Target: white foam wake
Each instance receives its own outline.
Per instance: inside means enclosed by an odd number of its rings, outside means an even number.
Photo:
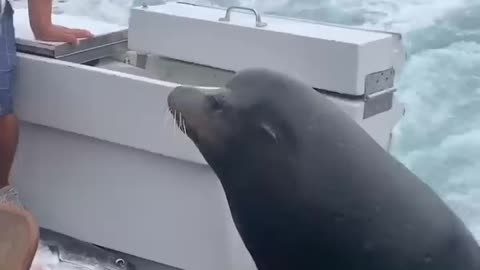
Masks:
[[[51,252],[49,248],[45,246],[40,243],[33,261],[30,270],[107,270],[106,266],[98,265],[90,258],[85,257],[85,259],[81,261],[89,266],[87,268],[80,266],[78,266],[60,261],[57,255]]]
[[[58,267],[60,262],[57,256],[51,252],[48,248],[40,244],[39,245],[36,254],[31,266],[30,270],[69,270],[71,269],[60,268]]]

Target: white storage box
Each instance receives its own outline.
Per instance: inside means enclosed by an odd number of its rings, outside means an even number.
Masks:
[[[401,36],[397,34],[364,30],[341,26],[330,25],[274,16],[260,16],[256,10],[232,7],[227,10],[176,2],[171,2],[161,5],[132,8],[129,31],[129,47],[134,50],[227,70],[236,71],[250,67],[263,67],[294,75],[315,88],[350,95],[361,96],[393,87],[395,73],[403,63],[405,56],[401,42]]]

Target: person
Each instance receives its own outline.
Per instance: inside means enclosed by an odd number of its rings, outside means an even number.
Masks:
[[[15,188],[9,181],[9,177],[17,146],[18,138],[18,126],[17,119],[14,113],[12,88],[16,70],[16,45],[13,18],[14,11],[9,0],[0,0],[0,123],[0,261],[0,269],[19,270],[29,270],[38,244],[38,227],[35,220],[31,214],[22,204]],[[52,0],[28,0],[29,20],[35,39],[46,41],[68,42],[76,45],[79,39],[93,37],[92,33],[82,29],[74,29],[52,24]]]

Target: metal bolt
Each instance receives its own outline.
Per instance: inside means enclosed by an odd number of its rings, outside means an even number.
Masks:
[[[115,260],[115,264],[122,267],[126,265],[126,263],[124,259],[120,258],[119,258]]]

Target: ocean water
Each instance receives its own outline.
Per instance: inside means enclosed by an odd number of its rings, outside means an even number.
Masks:
[[[406,106],[406,114],[395,130],[395,141],[392,153],[396,157],[441,195],[458,215],[462,218],[478,239],[480,239],[480,0],[277,0],[186,0],[190,2],[226,6],[237,4],[254,7],[265,13],[269,13],[395,31],[403,33],[409,56],[408,61],[401,76],[397,78],[398,96]],[[110,22],[124,24],[128,23],[128,9],[133,2],[129,0],[68,0],[65,9],[66,13],[87,15]]]

